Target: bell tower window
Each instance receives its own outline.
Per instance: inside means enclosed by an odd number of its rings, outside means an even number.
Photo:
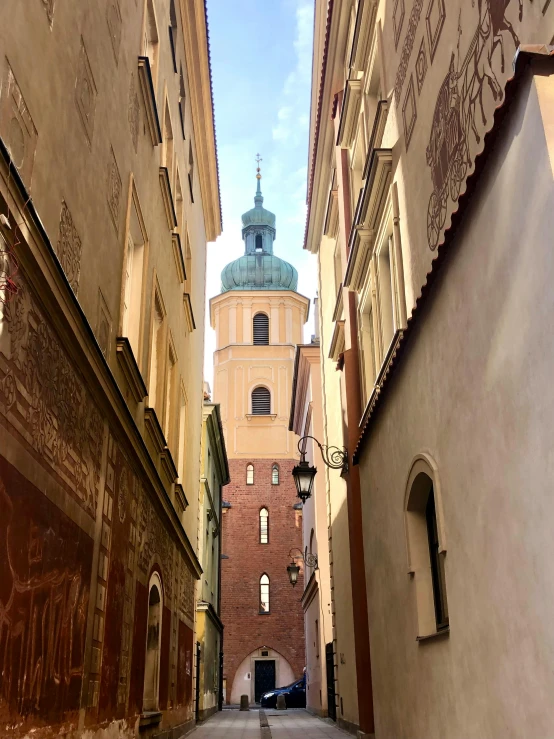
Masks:
[[[258,252],[262,252],[263,248],[262,241],[262,235],[260,234],[256,234],[255,241],[255,251]]]

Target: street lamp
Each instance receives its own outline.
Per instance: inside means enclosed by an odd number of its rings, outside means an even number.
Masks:
[[[307,439],[312,439],[320,449],[321,454],[324,464],[331,469],[341,469],[344,474],[348,468],[348,453],[345,448],[341,449],[337,447],[329,447],[320,443],[315,437],[307,435],[299,439],[298,447],[301,457],[299,464],[294,467],[292,471],[296,486],[298,496],[304,505],[311,495],[314,480],[317,470],[306,461],[304,448],[301,447]]]
[[[289,555],[291,557],[291,561],[287,568],[290,583],[293,587],[297,584],[300,568],[296,563],[296,559],[301,559],[306,565],[315,569],[318,569],[318,560],[316,555],[306,553],[305,557],[297,547],[290,550]],[[292,554],[296,551],[299,554]]]

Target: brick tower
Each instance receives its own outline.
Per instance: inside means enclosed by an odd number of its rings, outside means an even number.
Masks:
[[[222,273],[222,292],[210,301],[211,326],[216,330],[216,350],[214,356],[214,401],[220,403],[228,454],[231,482],[226,488],[222,532],[222,580],[221,617],[224,624],[224,674],[226,703],[238,703],[242,694],[249,694],[251,703],[257,701],[262,692],[291,682],[302,675],[305,662],[304,653],[303,616],[300,600],[303,589],[302,576],[295,589],[290,585],[287,572],[291,547],[301,547],[302,537],[301,515],[291,472],[297,458],[294,434],[288,431],[288,424],[295,345],[302,342],[302,328],[307,319],[310,301],[296,292],[297,273],[294,267],[272,253],[275,234],[275,215],[264,208],[258,168],[255,207],[242,216],[245,254],[225,267]]]

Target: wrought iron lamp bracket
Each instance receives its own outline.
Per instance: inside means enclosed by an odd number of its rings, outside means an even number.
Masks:
[[[307,435],[299,439],[298,444],[298,450],[301,455],[301,458],[304,459],[305,453],[301,447],[304,441],[311,438],[316,444],[319,447],[324,464],[329,468],[334,469],[341,469],[343,473],[348,471],[348,453],[346,448],[341,448],[334,446],[329,446],[321,444],[316,438],[310,435]]]

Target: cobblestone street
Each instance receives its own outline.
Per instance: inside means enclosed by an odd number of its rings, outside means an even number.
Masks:
[[[302,709],[283,711],[269,710],[264,713],[268,726],[262,729],[264,712],[258,710],[251,710],[247,712],[241,712],[237,710],[227,710],[217,713],[196,729],[192,735],[192,739],[299,739],[303,737],[307,739],[343,739],[349,735],[328,722],[314,716]]]

